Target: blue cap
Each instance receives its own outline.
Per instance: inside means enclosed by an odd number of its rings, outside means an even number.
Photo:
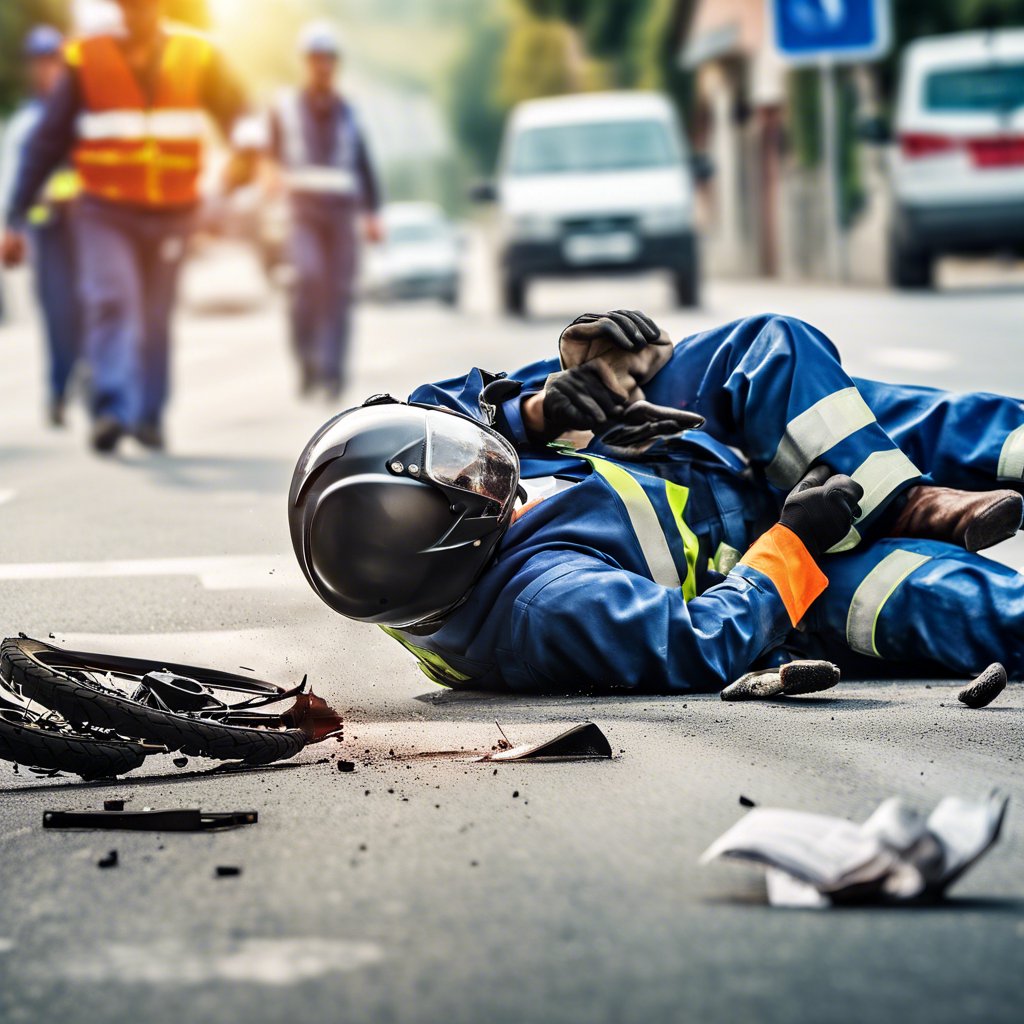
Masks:
[[[51,25],[41,24],[33,27],[24,38],[22,50],[24,56],[28,58],[34,58],[52,56],[59,54],[63,45],[63,37],[60,31]]]

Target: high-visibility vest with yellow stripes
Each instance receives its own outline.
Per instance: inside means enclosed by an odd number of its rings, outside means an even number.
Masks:
[[[96,36],[71,42],[66,49],[67,63],[77,71],[84,104],[76,125],[78,139],[72,156],[85,193],[116,202],[157,208],[190,205],[198,199],[197,183],[201,165],[203,123],[201,88],[204,71],[212,56],[212,45],[200,35],[176,31],[166,38],[151,102],[147,100],[117,40],[111,36]]]

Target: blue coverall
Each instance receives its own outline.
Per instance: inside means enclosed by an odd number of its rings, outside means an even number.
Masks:
[[[64,399],[71,373],[80,351],[81,316],[76,291],[76,262],[74,240],[74,205],[69,195],[44,195],[28,215],[28,229],[35,288],[42,314],[49,361],[48,374],[48,389],[50,400],[56,403]],[[4,208],[11,197],[23,151],[43,115],[44,99],[34,98],[24,104],[12,118],[5,134],[2,198],[0,208]],[[56,171],[61,178],[70,173],[67,169]]]
[[[344,383],[350,324],[350,312],[358,251],[357,230],[360,213],[379,206],[379,191],[364,138],[352,106],[337,95],[313,99],[307,91],[285,93],[273,115],[271,150],[284,167],[289,188],[292,222],[289,253],[296,273],[291,295],[292,342],[307,384],[320,382],[337,391]]]
[[[582,456],[529,444],[515,397],[504,404],[497,421],[520,451],[523,479],[560,475],[579,482],[542,500],[513,522],[491,563],[467,598],[436,631],[387,630],[416,654],[427,676],[446,685],[523,691],[624,690],[667,692],[716,690],[752,667],[798,655],[825,657],[861,672],[868,663],[884,671],[968,675],[999,659],[1014,678],[1024,677],[1024,575],[983,557],[937,541],[877,537],[887,507],[900,492],[921,481],[962,488],[1021,487],[1024,470],[1024,411],[1019,401],[990,394],[959,394],[849,378],[828,338],[800,320],[767,315],[733,323],[679,342],[669,363],[644,388],[650,401],[696,410],[708,419],[704,430],[654,445],[640,461],[617,461],[595,441]],[[723,575],[734,558],[774,522],[786,491],[819,459],[863,483],[862,516],[840,551],[820,559],[829,584],[796,631],[779,591],[769,576],[741,562]],[[468,376],[419,388],[410,400],[449,407],[481,418],[480,391],[492,377],[475,369]],[[558,363],[549,359],[515,373],[526,394],[538,391]]]

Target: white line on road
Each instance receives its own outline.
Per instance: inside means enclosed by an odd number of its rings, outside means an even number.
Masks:
[[[276,555],[242,555],[88,561],[45,562],[0,564],[0,581],[25,581],[175,576],[196,576],[204,589],[215,590],[286,585],[299,582],[289,562]]]

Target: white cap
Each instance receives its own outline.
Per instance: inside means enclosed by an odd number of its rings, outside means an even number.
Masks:
[[[334,26],[328,20],[316,20],[307,23],[301,30],[299,38],[299,48],[302,55],[323,54],[338,57],[342,54],[341,40]]]

